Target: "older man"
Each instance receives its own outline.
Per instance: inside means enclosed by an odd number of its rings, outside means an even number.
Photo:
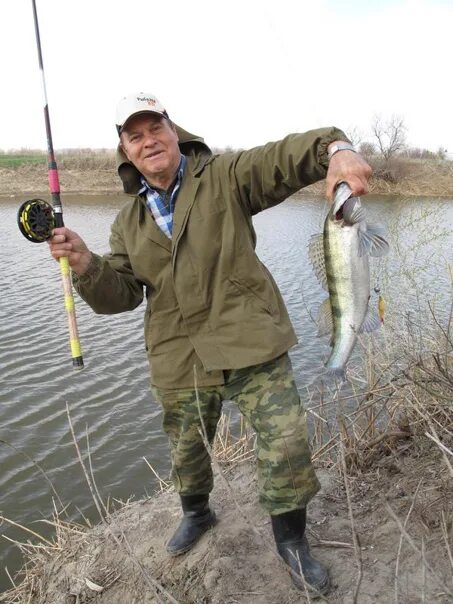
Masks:
[[[332,198],[337,183],[346,180],[355,195],[367,193],[370,168],[354,150],[344,133],[336,128],[321,128],[248,150],[214,156],[203,141],[172,123],[161,103],[152,94],[140,93],[126,96],[118,104],[116,125],[120,137],[118,170],[125,192],[133,195],[112,224],[110,241],[111,253],[102,257],[90,251],[78,235],[66,228],[56,229],[50,243],[53,258],[68,256],[77,290],[95,312],[109,314],[131,310],[141,303],[146,293],[145,332],[153,392],[163,409],[163,427],[171,442],[172,478],[181,502],[184,517],[166,547],[171,556],[187,552],[205,531],[216,522],[208,501],[213,484],[210,460],[199,431],[201,416],[209,441],[213,440],[223,400],[234,400],[256,432],[259,500],[270,514],[278,551],[289,567],[295,585],[303,588],[300,565],[307,583],[324,593],[330,584],[327,569],[311,556],[305,535],[306,505],[320,488],[310,461],[305,412],[296,389],[288,351],[297,341],[282,298],[274,280],[255,252],[256,237],[251,216],[279,203],[303,187],[326,177],[328,198]]]

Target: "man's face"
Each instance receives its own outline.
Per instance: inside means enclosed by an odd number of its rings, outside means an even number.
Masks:
[[[140,114],[128,120],[121,134],[121,144],[128,159],[143,175],[149,183],[162,188],[167,188],[173,182],[180,160],[180,152],[178,144],[178,138],[174,126],[166,119],[154,114]]]

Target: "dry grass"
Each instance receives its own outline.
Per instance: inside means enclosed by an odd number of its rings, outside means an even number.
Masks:
[[[399,603],[402,590],[399,577],[401,549],[404,543],[418,553],[425,574],[438,584],[440,592],[453,597],[453,559],[452,550],[453,512],[451,508],[453,468],[453,318],[441,323],[432,312],[430,329],[425,326],[422,344],[417,329],[412,328],[396,335],[395,350],[387,348],[380,356],[370,344],[373,354],[365,355],[362,367],[353,369],[351,376],[351,389],[346,392],[325,388],[311,392],[308,406],[312,425],[312,446],[314,462],[336,472],[343,485],[343,495],[348,505],[354,554],[357,562],[357,578],[353,601],[360,602],[360,589],[362,577],[361,549],[353,514],[354,498],[363,498],[364,483],[369,496],[395,521],[395,528],[401,535],[395,568],[395,602]],[[24,555],[25,564],[20,574],[10,578],[14,587],[0,596],[0,602],[11,604],[39,603],[46,602],[45,567],[67,551],[80,552],[91,537],[86,527],[62,519],[64,511],[55,505],[54,518],[48,522],[54,527],[53,539],[45,539],[27,527],[22,527],[27,538],[32,536],[34,541],[14,542]],[[254,454],[254,434],[242,421],[237,435],[233,434],[231,417],[223,415],[212,449],[213,463],[228,486],[228,466],[251,460]],[[451,577],[447,581],[438,574],[425,551],[425,540],[434,530],[439,537],[439,548],[443,548],[451,566]],[[405,492],[410,494],[406,506],[397,508],[392,499],[394,465],[406,467],[403,477]],[[109,507],[99,500],[90,461],[90,468],[84,468],[91,493],[103,522],[108,528],[110,516]],[[135,559],[136,565],[159,602],[177,602]],[[120,578],[120,573],[111,571],[94,580],[86,578],[102,592]],[[125,548],[132,561],[135,557],[124,535],[116,536],[118,547]],[[152,470],[158,478],[161,490],[172,489],[171,485]],[[234,489],[229,490],[234,502]]]
[[[226,464],[236,464],[241,462],[248,461],[254,458],[255,436],[253,432],[247,424],[243,416],[240,417],[239,434],[234,436],[232,429],[231,415],[222,414],[221,418],[218,424],[217,429],[216,436],[213,444],[212,453],[214,457],[221,465]]]
[[[102,171],[107,170],[112,171],[112,173],[116,173],[116,162],[115,158],[116,154],[115,150],[103,149],[96,150],[86,149],[74,149],[60,152],[57,157],[58,165],[59,169],[66,170],[86,171],[93,170],[98,170]]]
[[[391,177],[386,177],[387,171],[381,166],[375,166],[375,176],[372,182],[371,191],[392,195],[412,195],[449,197],[453,196],[453,162],[446,161],[398,159],[390,169]]]
[[[391,351],[387,348],[381,356],[373,347],[373,354],[365,357],[363,367],[352,372],[352,392],[342,395],[335,389],[318,392],[318,403],[310,409],[314,426],[312,443],[314,460],[338,473],[342,478],[348,506],[358,573],[354,602],[360,602],[361,564],[352,511],[351,498],[375,500],[375,506],[381,506],[384,515],[395,520],[395,530],[401,533],[395,568],[395,603],[399,603],[403,589],[400,584],[399,561],[403,542],[420,557],[425,586],[429,576],[439,587],[439,593],[453,599],[453,558],[452,554],[453,516],[453,331],[452,311],[446,322],[440,323],[431,307],[431,321],[415,326],[406,324],[406,331],[395,333]],[[425,553],[425,540],[435,533],[440,545],[450,564],[449,578],[441,577]],[[404,504],[398,498],[398,489],[406,494]]]
[[[430,517],[437,515],[444,547],[451,562],[453,579],[451,490],[451,481],[446,480],[446,473],[452,478],[453,410],[451,404],[453,383],[452,350],[449,330],[446,334],[448,348],[433,351],[430,357],[411,359],[403,373],[383,384],[381,378],[360,392],[354,393],[355,409],[337,415],[339,431],[332,435],[327,429],[331,421],[329,399],[319,406],[314,417],[315,428],[313,433],[314,457],[318,462],[337,470],[343,481],[351,518],[352,541],[357,562],[357,581],[354,601],[360,602],[360,585],[362,573],[359,542],[354,527],[351,499],[357,492],[357,476],[362,480],[366,475],[371,483],[383,469],[383,459],[392,461],[404,450],[405,454],[432,460],[432,449],[437,449],[445,465],[433,481],[427,473],[433,471],[432,465],[426,466],[415,464],[409,480],[413,482],[415,495],[405,519],[401,520],[391,506],[387,513],[394,516],[396,529],[401,531],[401,543],[407,542],[421,554],[423,546],[417,542],[407,525],[410,516],[427,517],[423,510],[423,490],[433,489],[433,482],[437,481],[437,492],[443,494],[434,505],[430,500]],[[50,522],[56,531],[52,540],[44,539],[33,533],[34,540],[16,544],[22,552],[26,563],[21,574],[12,579],[13,588],[0,596],[0,602],[19,604],[45,601],[46,587],[42,580],[44,566],[67,550],[79,551],[90,537],[85,526],[63,521],[61,511],[55,507],[54,517]],[[223,415],[213,448],[215,463],[224,480],[228,482],[227,465],[249,460],[253,455],[253,433],[243,424],[239,436],[232,436],[231,418]],[[112,572],[93,584],[104,590],[119,579],[119,574]],[[438,579],[439,587],[445,593],[451,593],[449,586],[437,576],[429,561],[425,560],[426,572]],[[337,392],[331,392],[330,396],[340,408],[351,401],[351,397],[342,396]],[[148,577],[162,602],[173,601],[156,589],[155,581]],[[399,588],[397,564],[395,578],[396,594]],[[161,479],[162,490],[172,487]],[[419,471],[424,473],[423,487]],[[107,525],[110,516],[103,513]],[[30,535],[30,529],[23,527],[25,533]],[[231,495],[234,501],[234,492],[231,488]],[[326,391],[324,399],[330,398]],[[437,524],[431,520],[430,527]]]

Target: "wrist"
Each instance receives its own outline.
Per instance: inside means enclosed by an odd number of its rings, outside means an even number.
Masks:
[[[88,252],[84,253],[83,258],[79,264],[78,276],[81,276],[87,273],[91,264],[92,264],[92,254],[89,250]]]
[[[94,256],[90,251],[83,253],[77,263],[71,266],[72,271],[75,278],[79,278],[87,276],[94,272],[96,268],[96,264]]]

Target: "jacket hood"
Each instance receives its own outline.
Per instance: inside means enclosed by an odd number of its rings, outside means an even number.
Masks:
[[[174,124],[179,140],[179,147],[182,154],[195,158],[195,172],[203,168],[213,155],[212,151],[204,141],[204,139],[185,130],[176,124]],[[116,164],[118,173],[123,185],[124,192],[130,194],[137,194],[141,186],[141,174],[137,169],[126,157],[120,145],[118,145],[116,155]]]

